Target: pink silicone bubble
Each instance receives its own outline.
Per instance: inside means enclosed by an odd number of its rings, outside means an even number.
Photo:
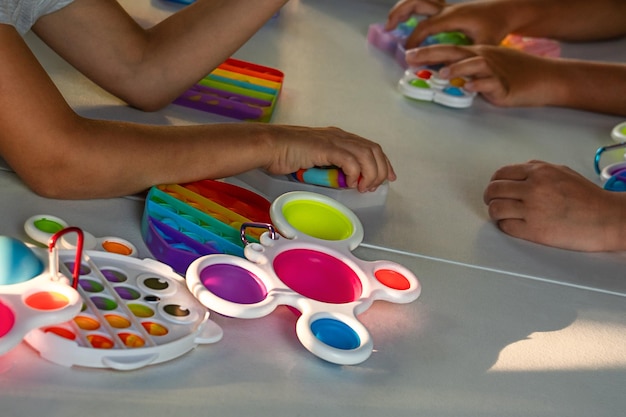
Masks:
[[[201,270],[199,276],[204,287],[217,296],[225,300],[240,304],[255,304],[265,299],[267,295],[267,291],[261,280],[253,273],[245,269],[235,265],[227,264],[214,264],[206,267]]]
[[[1,302],[0,303],[0,337],[5,336],[13,327],[15,323],[15,317],[13,312],[8,306]]]
[[[317,251],[305,249],[298,249],[283,252],[274,259],[274,270],[283,283],[299,294],[318,301],[337,304],[352,302],[359,298],[362,292],[362,284],[356,273],[342,261],[330,255]]]

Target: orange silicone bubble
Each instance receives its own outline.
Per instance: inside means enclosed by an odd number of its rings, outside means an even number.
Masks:
[[[125,346],[132,348],[138,348],[142,347],[146,344],[145,343],[144,339],[137,335],[132,333],[122,333],[118,334],[118,335],[120,339],[121,339]]]
[[[111,327],[121,329],[127,328],[131,326],[131,322],[126,318],[118,315],[113,314],[109,314],[104,316],[106,320],[111,326]]]
[[[94,348],[99,349],[112,349],[114,346],[114,342],[110,339],[104,336],[100,335],[88,335],[87,338],[88,341]]]
[[[32,308],[40,310],[57,310],[63,308],[69,304],[68,298],[63,295],[59,293],[53,292],[39,292],[33,294],[29,296],[24,300],[25,304]]]
[[[410,283],[407,278],[403,275],[395,271],[387,269],[382,269],[375,272],[376,279],[384,285],[390,288],[398,290],[406,290],[410,288]]]
[[[106,252],[129,256],[132,252],[132,249],[126,245],[118,242],[112,241],[103,241],[102,245]]]
[[[152,336],[162,336],[167,335],[168,331],[168,329],[162,325],[157,323],[151,322],[143,322],[142,325],[147,332]]]
[[[450,78],[449,84],[455,87],[463,87],[465,84],[465,80],[461,78],[452,78],[451,80]]]
[[[96,330],[100,327],[100,323],[96,320],[92,318],[84,316],[78,316],[74,318],[74,321],[79,328],[90,331]]]

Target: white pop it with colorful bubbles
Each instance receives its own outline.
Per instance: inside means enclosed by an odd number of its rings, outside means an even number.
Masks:
[[[81,264],[78,290],[82,299],[82,308],[69,320],[63,323],[44,326],[30,332],[24,339],[46,359],[61,365],[130,370],[170,360],[185,354],[200,344],[214,343],[220,340],[223,333],[221,328],[209,319],[209,311],[194,298],[185,287],[184,280],[167,265],[151,259],[141,259],[99,251],[87,251]],[[67,252],[60,252],[60,269],[67,271],[74,268],[74,261]]]
[[[209,319],[209,311],[189,293],[182,277],[166,264],[150,259],[137,260],[133,244],[122,239],[114,238],[97,239],[77,227],[69,226],[62,219],[48,215],[36,215],[25,221],[25,230],[30,237],[41,243],[48,243],[48,258],[43,247],[31,247],[15,239],[0,236],[0,354],[5,353],[24,339],[44,358],[61,365],[129,370],[170,360],[182,355],[199,345],[216,342],[222,338],[222,329]],[[65,235],[76,231],[77,239],[70,239]],[[57,250],[57,241],[61,247],[73,249]],[[82,251],[87,247],[98,250]]]
[[[404,75],[400,80],[398,84],[398,88],[402,94],[408,98],[425,101],[431,101],[448,107],[457,108],[466,108],[472,105],[476,93],[467,91],[463,88],[466,82],[464,78],[456,78],[448,80],[439,77],[436,70],[426,67],[412,68],[405,71]]]
[[[421,287],[417,277],[407,268],[389,261],[368,262],[358,259],[350,252],[362,242],[363,228],[355,214],[342,204],[326,196],[309,192],[297,191],[284,194],[276,199],[270,207],[271,225],[265,225],[269,230],[261,235],[259,242],[248,243],[244,250],[245,258],[224,254],[213,254],[198,258],[189,266],[186,276],[187,285],[197,299],[212,310],[228,316],[240,318],[257,318],[270,314],[278,305],[285,305],[301,312],[296,324],[297,336],[305,348],[322,359],[336,364],[353,365],[366,361],[373,349],[373,341],[367,329],[356,316],[369,308],[376,299],[399,303],[410,303],[419,297]],[[247,227],[260,227],[257,223],[242,225],[242,237]]]

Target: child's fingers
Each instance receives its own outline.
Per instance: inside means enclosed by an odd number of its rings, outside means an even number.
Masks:
[[[407,50],[405,57],[408,65],[416,67],[427,65],[440,64],[447,64],[465,59],[476,55],[471,49],[463,46],[449,45],[433,45],[429,46]]]
[[[493,72],[484,59],[480,56],[471,55],[466,58],[451,63],[439,71],[440,76],[447,79],[460,77],[472,79],[475,78],[487,78],[492,76]]]
[[[356,188],[361,192],[373,190],[386,180],[395,180],[396,174],[387,157],[380,146],[372,143],[373,146],[345,149],[345,154],[340,157],[341,160],[333,163],[341,168],[346,176],[346,181],[349,187]]]
[[[491,178],[491,181],[502,180],[515,180],[520,181],[524,180],[528,178],[528,164],[510,164],[502,167],[495,171]]]
[[[395,173],[386,155],[382,154],[377,155],[373,155],[373,163],[366,165],[362,172],[356,187],[362,192],[371,191],[375,189],[386,180],[395,180]]]
[[[524,180],[496,180],[489,183],[484,192],[483,197],[485,204],[489,204],[493,201],[504,199],[509,200],[522,200],[527,191],[527,186]]]
[[[494,199],[489,202],[488,207],[488,213],[491,219],[497,222],[508,219],[525,219],[525,207],[523,202],[519,200],[509,199]]]
[[[413,15],[426,16],[430,16],[438,13],[444,5],[436,0],[404,0],[397,3],[389,12],[386,26],[386,30],[394,29],[398,24],[407,20]]]

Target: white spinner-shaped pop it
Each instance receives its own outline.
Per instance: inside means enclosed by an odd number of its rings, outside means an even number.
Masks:
[[[399,264],[388,261],[369,262],[358,259],[351,253],[363,240],[363,228],[357,216],[345,206],[333,199],[316,193],[296,191],[284,194],[276,199],[270,207],[270,215],[273,225],[266,225],[269,230],[261,235],[259,243],[248,243],[244,250],[245,258],[224,254],[213,254],[198,258],[189,266],[186,276],[187,286],[198,300],[213,311],[236,318],[255,318],[267,315],[280,305],[290,306],[301,313],[296,325],[297,336],[306,349],[324,360],[338,364],[351,365],[363,362],[371,355],[373,344],[371,335],[356,316],[370,307],[375,300],[384,300],[397,303],[409,303],[419,296],[421,289],[419,281],[411,271]],[[246,227],[260,227],[257,223],[242,225],[242,238],[245,242]]]
[[[34,250],[19,240],[6,236],[0,236],[0,355],[4,354],[19,344],[30,331],[41,326],[51,325],[72,319],[80,310],[82,302],[79,293],[70,285],[67,277],[59,273],[55,266],[57,261],[56,253],[51,251],[48,256],[44,249]]]

